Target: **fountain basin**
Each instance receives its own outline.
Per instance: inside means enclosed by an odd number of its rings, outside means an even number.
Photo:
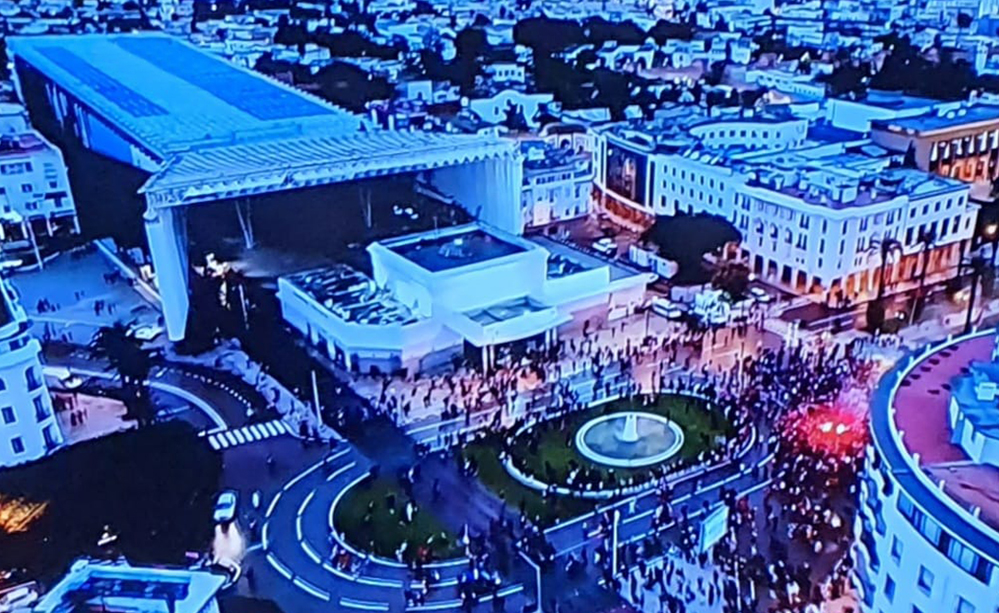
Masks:
[[[626,411],[597,417],[583,424],[576,433],[575,444],[580,454],[596,463],[619,468],[635,468],[661,463],[679,452],[684,442],[684,433],[677,424],[660,415],[644,412]]]

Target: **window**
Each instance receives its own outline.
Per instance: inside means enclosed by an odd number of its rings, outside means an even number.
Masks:
[[[4,424],[10,424],[15,423],[16,419],[14,412],[12,407],[4,407],[0,409],[0,416],[2,419]]]
[[[917,582],[917,586],[927,595],[931,595],[934,579],[934,574],[930,570],[923,566],[920,566]]]
[[[41,395],[34,397],[33,403],[35,411],[36,421],[40,422],[48,418],[50,415],[48,408],[45,404],[43,397]]]
[[[14,437],[11,441],[11,447],[14,454],[19,454],[24,453],[25,447],[23,441],[21,437]]]
[[[25,379],[29,392],[39,388],[41,386],[41,382],[34,368],[30,368],[25,371]]]
[[[895,593],[895,583],[891,576],[886,576],[884,590],[884,594],[888,602],[893,602],[894,597]]]
[[[956,609],[956,613],[975,613],[975,607],[970,603],[962,598],[958,597],[958,603]]]
[[[898,564],[901,558],[903,550],[903,545],[900,539],[893,537],[891,547],[890,554],[893,560]]]
[[[21,185],[21,192],[24,193],[32,193],[34,190],[33,185],[29,183],[26,183]]]

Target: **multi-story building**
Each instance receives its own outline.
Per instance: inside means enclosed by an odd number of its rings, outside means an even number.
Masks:
[[[927,257],[929,274],[953,267],[961,255],[961,244],[973,233],[978,206],[968,202],[968,185],[913,169],[892,167],[892,157],[880,155],[856,139],[826,140],[810,137],[808,121],[796,117],[768,115],[699,116],[688,109],[685,113],[662,117],[651,123],[617,124],[597,132],[595,185],[605,210],[626,225],[645,227],[658,215],[682,213],[708,213],[726,218],[742,232],[742,255],[755,273],[771,282],[801,293],[826,293],[828,299],[870,297],[880,280],[880,245],[887,239],[898,245],[886,275],[889,284],[921,274],[923,238],[932,233],[935,239]]]
[[[6,281],[0,280],[0,466],[8,466],[38,459],[53,451],[64,442],[53,410],[51,399],[44,380],[40,358],[41,346],[29,333],[28,318],[13,289]]]
[[[521,148],[524,158],[522,207],[524,229],[535,228],[588,215],[591,209],[590,203],[593,174],[592,160],[589,153],[568,147],[555,147],[543,141],[522,141]]]
[[[865,473],[861,483],[854,549],[855,579],[863,613],[994,613],[999,598],[999,472],[999,451],[997,395],[999,372],[995,329],[947,341],[908,358],[886,374],[872,398],[870,416],[872,440],[867,452]]]
[[[69,185],[67,169],[61,152],[31,127],[24,106],[12,103],[0,103],[0,241],[4,242],[21,240],[32,241],[36,237],[79,232],[74,200]]]
[[[976,105],[969,107],[951,108],[929,115],[872,122],[872,141],[890,150],[905,152],[912,151],[916,165],[923,170],[968,182],[991,181],[999,176],[999,106]]]

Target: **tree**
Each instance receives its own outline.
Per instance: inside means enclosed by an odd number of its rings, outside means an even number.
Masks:
[[[712,284],[715,288],[723,290],[735,301],[744,297],[749,287],[750,277],[750,271],[747,265],[741,262],[728,261],[720,265],[716,270],[712,279]]]
[[[186,551],[204,551],[210,546],[213,525],[212,510],[221,475],[221,455],[214,452],[189,424],[178,420],[114,434],[70,446],[45,459],[0,471],[0,490],[4,495],[36,502],[48,502],[46,509],[23,533],[6,533],[0,530],[0,568],[26,568],[30,574],[45,582],[63,575],[70,562],[81,555],[107,555],[96,544],[106,525],[118,537],[114,544],[117,553],[138,564],[184,564]]]
[[[703,263],[704,255],[716,251],[729,244],[740,242],[742,237],[738,230],[723,217],[701,213],[694,215],[659,216],[642,237],[645,242],[654,246],[660,256],[678,263],[678,272],[674,279],[681,283],[706,282],[706,273]]]
[[[872,241],[872,250],[880,254],[880,263],[876,298],[868,303],[867,312],[867,326],[869,331],[873,332],[880,331],[885,321],[885,313],[884,296],[887,284],[886,274],[888,265],[892,256],[901,253],[901,243],[892,237],[886,234],[883,238]]]
[[[119,321],[111,325],[100,328],[91,341],[90,348],[95,356],[108,361],[109,369],[115,372],[120,382],[120,387],[129,418],[137,421],[140,426],[147,425],[155,421],[156,416],[147,385],[155,353],[144,347],[142,342],[134,337],[123,322]]]
[[[936,242],[936,232],[931,228],[920,231],[917,239],[921,246],[922,265],[919,277],[919,281],[916,295],[910,315],[910,324],[914,322],[917,317],[922,311],[925,302],[924,289],[926,278],[928,274],[929,258],[929,254]]]

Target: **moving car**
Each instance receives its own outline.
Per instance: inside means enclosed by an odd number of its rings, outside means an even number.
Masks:
[[[230,522],[236,517],[237,495],[235,491],[231,490],[225,490],[218,495],[214,509],[214,520],[218,523],[226,523]]]

